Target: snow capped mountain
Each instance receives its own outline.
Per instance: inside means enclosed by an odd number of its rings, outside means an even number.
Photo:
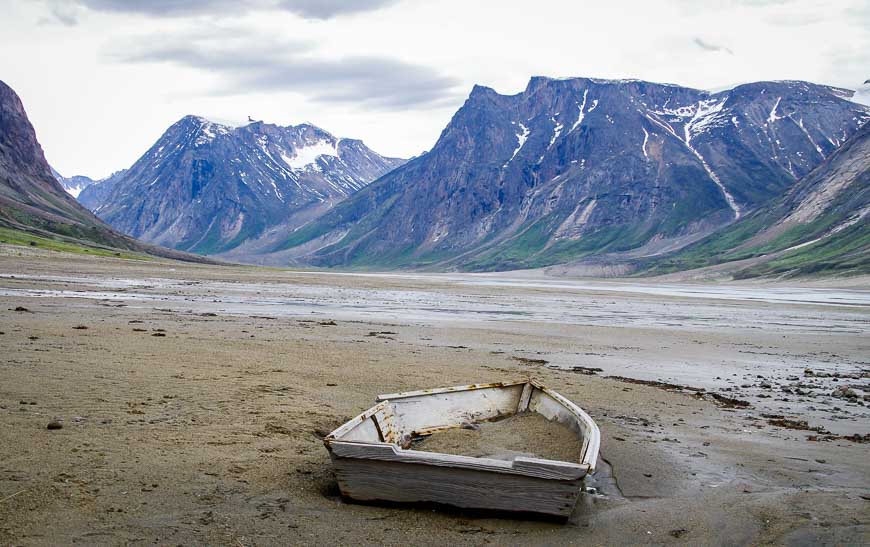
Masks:
[[[258,121],[236,129],[196,116],[186,116],[171,126],[157,142],[129,169],[85,190],[79,198],[99,216],[121,231],[147,241],[204,254],[226,253],[283,226],[294,226],[322,213],[403,162],[399,159],[383,157],[370,150],[359,140],[338,138],[311,124],[283,127]]]
[[[423,266],[482,270],[545,266],[607,252],[655,253],[686,244],[736,220],[784,192],[823,161],[870,117],[870,109],[850,101],[852,91],[802,82],[756,82],[715,93],[672,85],[633,80],[563,79],[533,77],[522,94],[504,95],[477,85],[431,151],[405,164],[295,233],[275,249],[304,262],[320,265]]]
[[[63,176],[53,168],[51,168],[51,173],[66,191],[75,198],[78,198],[79,194],[87,187],[97,182],[97,181],[85,176],[75,176],[67,178]]]

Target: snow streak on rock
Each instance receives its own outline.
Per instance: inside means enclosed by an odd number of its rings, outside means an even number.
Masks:
[[[569,133],[574,131],[578,127],[579,127],[583,120],[584,116],[584,111],[586,104],[588,92],[588,89],[584,90],[582,104],[578,105],[579,111],[578,117],[577,119],[569,131]]]
[[[647,151],[647,145],[649,137],[649,134],[645,128],[642,128],[642,129],[644,133],[644,140],[642,146],[642,150],[645,158],[648,160],[649,158]]]
[[[518,142],[517,148],[513,152],[511,158],[505,163],[503,167],[507,167],[508,165],[516,156],[523,147],[528,138],[530,131],[526,126],[521,123],[518,123],[521,129],[521,133],[517,133],[516,135]]]
[[[705,100],[699,102],[693,116],[690,121],[685,124],[684,129],[685,138],[684,141],[689,150],[698,158],[705,170],[716,185],[720,188],[726,201],[733,212],[736,220],[740,218],[741,214],[741,210],[733,196],[727,189],[721,181],[718,176],[710,167],[700,152],[691,145],[692,138],[716,122],[716,116],[722,109],[725,101]]]

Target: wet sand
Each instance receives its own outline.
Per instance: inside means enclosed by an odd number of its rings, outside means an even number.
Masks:
[[[867,432],[868,307],[861,302],[863,288],[840,290],[835,302],[739,297],[739,286],[722,299],[700,287],[701,296],[644,290],[641,281],[621,287],[612,283],[481,283],[477,277],[330,275],[74,257],[52,254],[0,255],[0,497],[0,544],[126,543],[262,545],[283,544],[470,544],[659,543],[702,544],[856,543],[870,541],[870,445],[842,438]],[[532,375],[584,407],[602,428],[601,496],[584,496],[567,525],[500,518],[457,511],[359,505],[340,500],[321,437],[369,405],[379,393],[517,378]],[[747,401],[750,406],[729,408],[696,391],[632,383],[605,376],[665,381]],[[830,432],[799,430],[771,415]],[[857,397],[829,395],[845,384]],[[571,370],[581,366],[603,369],[593,375]],[[56,418],[63,429],[45,429]]]

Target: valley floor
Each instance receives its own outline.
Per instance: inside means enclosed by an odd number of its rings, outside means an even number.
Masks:
[[[260,545],[281,544],[571,544],[841,544],[870,542],[870,446],[854,435],[870,434],[866,396],[870,361],[870,293],[865,286],[800,288],[767,284],[735,285],[574,281],[503,276],[330,274],[95,258],[0,245],[0,544],[127,543]],[[537,377],[587,410],[602,428],[602,464],[596,482],[603,495],[584,495],[567,525],[424,508],[384,507],[348,503],[339,498],[321,436],[370,405],[378,393],[526,377]],[[57,417],[63,429],[45,429]],[[574,367],[602,369],[586,375]]]

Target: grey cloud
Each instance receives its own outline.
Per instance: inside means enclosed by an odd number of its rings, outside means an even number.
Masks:
[[[78,14],[80,7],[60,0],[48,0],[47,5],[49,16],[39,19],[40,24],[60,23],[66,26],[74,26],[78,24]]]
[[[697,37],[693,39],[693,43],[700,48],[706,51],[715,52],[725,52],[731,55],[735,54],[730,48],[710,43],[705,41]]]
[[[867,25],[870,25],[870,4],[862,4],[864,5],[853,6],[846,9],[845,14],[849,23],[856,25],[862,28],[867,28]]]
[[[254,11],[277,10],[290,12],[302,17],[312,19],[328,19],[343,15],[376,10],[396,3],[399,0],[67,0],[66,5],[86,8],[95,11],[144,15],[152,17],[179,17],[203,15],[237,15]]]
[[[247,33],[224,30],[208,37],[199,36],[173,40],[148,38],[125,44],[112,44],[110,55],[117,61],[131,63],[165,63],[201,71],[217,76],[222,84],[210,93],[217,95],[233,95],[254,92],[297,92],[317,101],[329,103],[354,103],[373,108],[389,110],[410,107],[432,107],[458,100],[458,80],[427,67],[384,56],[352,56],[337,58],[326,58],[315,56],[313,45],[307,42],[287,42],[258,35],[255,40]]]
[[[336,16],[376,10],[391,5],[396,4],[399,0],[283,0],[279,3],[281,8],[307,18],[316,19],[328,19]]]

